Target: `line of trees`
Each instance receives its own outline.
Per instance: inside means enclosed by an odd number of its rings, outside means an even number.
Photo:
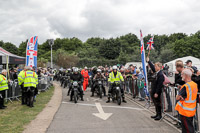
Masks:
[[[124,64],[127,62],[137,61],[141,61],[140,45],[140,41],[135,34],[130,33],[116,38],[110,38],[108,39],[97,37],[88,38],[86,42],[83,42],[79,39],[75,37],[73,38],[58,38],[54,41],[53,50],[53,62],[62,67],[66,67],[77,66],[81,67],[85,66],[104,65]],[[168,35],[154,35],[155,50],[151,50],[150,58],[154,61],[159,61],[163,63],[170,61],[177,58],[190,55],[195,57],[200,58],[200,30],[194,34],[188,35],[184,33],[176,33]],[[0,41],[0,46],[14,54],[25,57],[26,51],[27,40],[20,44],[18,49],[14,44],[8,42],[4,43],[3,41]],[[39,64],[45,63],[50,61],[51,55],[50,47],[47,41],[38,45],[38,58]],[[145,45],[151,36],[150,34],[146,36],[144,38]],[[146,50],[146,55],[148,52]]]

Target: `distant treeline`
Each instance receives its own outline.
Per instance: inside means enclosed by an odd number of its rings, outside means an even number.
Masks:
[[[54,63],[65,68],[72,66],[77,66],[81,67],[85,66],[102,65],[124,64],[127,62],[137,61],[141,61],[140,40],[135,34],[130,33],[116,38],[110,38],[108,39],[96,37],[89,38],[86,42],[82,42],[79,38],[58,38],[54,41],[53,50],[53,57]],[[200,58],[200,30],[194,34],[188,35],[184,33],[176,33],[169,35],[154,35],[155,50],[151,50],[150,57],[154,62],[157,61],[164,63],[180,57],[187,56],[192,56]],[[38,44],[38,65],[41,65],[46,62],[50,61],[51,55],[50,47],[47,41],[42,44]],[[8,42],[4,43],[3,41],[0,41],[0,46],[12,53],[21,56],[25,56],[26,52],[26,47],[28,39],[20,44],[18,49],[14,44]],[[150,39],[151,35],[144,36],[145,47],[148,40]],[[146,55],[148,52],[146,50]]]

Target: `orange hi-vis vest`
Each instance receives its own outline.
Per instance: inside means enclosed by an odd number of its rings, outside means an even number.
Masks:
[[[193,117],[195,115],[196,111],[196,104],[197,94],[198,90],[197,85],[195,82],[191,81],[192,82],[188,82],[182,86],[183,87],[181,88],[186,87],[187,99],[186,97],[184,101],[180,101],[176,104],[175,111],[176,109],[179,113],[180,114],[187,117]]]

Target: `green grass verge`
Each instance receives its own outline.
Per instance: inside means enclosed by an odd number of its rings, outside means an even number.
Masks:
[[[26,125],[36,118],[36,117],[43,109],[47,103],[48,103],[52,96],[54,91],[54,87],[53,87],[46,92],[42,92],[37,96],[36,101],[33,108],[31,108],[25,105],[21,106],[21,101],[15,101],[12,103],[9,102],[6,106],[7,106],[7,109],[3,110],[0,110],[0,133],[21,133],[24,129],[25,125]]]

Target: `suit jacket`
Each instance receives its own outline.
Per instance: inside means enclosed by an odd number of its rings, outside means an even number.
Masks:
[[[164,76],[162,70],[158,71],[160,72],[157,72],[156,76],[156,80],[155,78],[154,82],[152,82],[153,86],[152,84],[152,92],[153,94],[157,93],[159,96],[162,92],[162,88],[164,87],[163,84],[164,80]],[[150,61],[148,62],[153,72],[156,72],[155,69],[155,67]]]

